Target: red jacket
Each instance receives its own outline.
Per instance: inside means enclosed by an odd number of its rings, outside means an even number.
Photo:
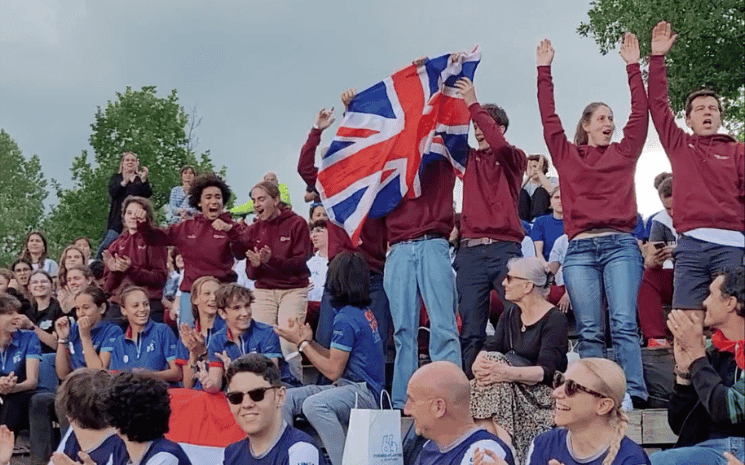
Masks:
[[[363,225],[360,236],[361,243],[356,248],[352,243],[349,236],[343,228],[331,222],[328,222],[328,258],[330,263],[338,253],[343,251],[360,252],[366,259],[372,271],[382,272],[386,256],[387,244],[387,235],[384,218],[371,219],[367,218]],[[314,186],[316,183],[318,171],[314,164],[315,153],[321,139],[322,130],[314,128],[310,131],[307,141],[302,147],[298,164],[298,172],[308,186]]]
[[[544,138],[559,176],[565,231],[570,240],[583,231],[600,228],[609,228],[624,232],[633,232],[637,223],[637,209],[634,180],[635,168],[646,138],[648,127],[647,98],[638,63],[626,66],[630,88],[632,112],[623,131],[624,137],[620,143],[612,143],[606,147],[576,146],[568,141],[555,110],[550,66],[538,66],[538,102],[544,129]]]
[[[109,246],[108,251],[112,256],[129,257],[132,265],[124,272],[112,271],[105,267],[104,276],[104,290],[110,295],[113,302],[119,303],[118,297],[121,290],[131,285],[141,286],[147,290],[149,299],[161,299],[167,278],[167,247],[158,245],[148,246],[140,233],[131,234],[126,230]]]
[[[475,103],[469,107],[472,119],[478,125],[490,147],[486,150],[470,149],[463,184],[463,205],[461,219],[461,237],[466,238],[479,238],[486,237],[499,240],[521,243],[525,233],[518,215],[517,208],[522,180],[527,164],[527,158],[523,151],[508,144],[496,122],[479,104]]]
[[[143,236],[148,244],[164,246],[174,245],[182,256],[184,263],[184,278],[180,286],[181,292],[190,292],[193,282],[201,276],[212,276],[222,282],[236,282],[237,274],[232,270],[235,262],[234,256],[240,259],[245,258],[245,254],[236,253],[236,248],[240,234],[239,227],[233,222],[229,213],[222,213],[219,218],[225,222],[234,225],[230,232],[218,231],[212,227],[212,222],[200,214],[194,218],[183,221],[164,229],[153,228],[146,222],[138,223],[138,230]]]
[[[246,271],[249,278],[255,280],[255,287],[261,289],[294,289],[308,286],[310,273],[306,264],[313,252],[313,248],[307,222],[293,211],[287,209],[282,211],[278,217],[267,221],[260,220],[243,229],[240,235],[240,251],[245,257],[245,251],[251,249],[261,250],[265,245],[271,249],[271,257],[267,263],[254,268],[248,259],[246,263]]]
[[[745,167],[744,144],[725,134],[702,136],[687,133],[677,125],[668,104],[667,80],[664,56],[655,55],[650,58],[649,75],[649,101],[650,113],[662,145],[671,163],[673,172],[673,224],[676,231],[682,233],[698,228],[715,228],[745,232]]]

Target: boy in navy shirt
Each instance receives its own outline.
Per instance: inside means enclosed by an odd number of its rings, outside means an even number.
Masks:
[[[250,290],[235,283],[222,284],[216,292],[215,298],[219,316],[226,321],[226,325],[211,336],[208,347],[209,365],[208,376],[203,369],[200,373],[200,381],[205,391],[214,392],[221,390],[225,370],[231,361],[250,353],[260,353],[273,360],[276,365],[283,370],[283,380],[290,375],[283,358],[278,336],[274,332],[272,326],[253,320],[251,306],[254,299]]]
[[[111,376],[108,370],[81,368],[68,375],[60,387],[56,401],[57,409],[65,414],[71,426],[64,435],[57,450],[52,457],[52,463],[59,465],[78,463],[78,458],[84,461],[89,459],[98,464],[125,465],[129,459],[123,442],[114,429],[107,423],[105,413],[102,408],[102,399],[111,383]]]
[[[342,419],[348,419],[352,405],[362,409],[377,409],[379,396],[384,384],[384,364],[382,340],[378,331],[375,316],[369,308],[369,265],[360,253],[342,252],[336,256],[329,266],[326,286],[332,298],[332,305],[339,310],[334,318],[331,348],[327,349],[314,341],[312,331],[308,324],[301,326],[297,319],[288,321],[286,326],[274,328],[281,337],[298,346],[298,350],[306,354],[309,361],[334,384],[321,386],[313,385],[289,389],[282,414],[287,424],[292,424],[294,416],[303,413],[319,435],[333,465],[341,465],[345,434]]]
[[[281,409],[285,399],[286,389],[282,386],[278,369],[272,360],[261,354],[248,354],[237,359],[227,369],[227,397],[237,424],[245,431],[247,438],[230,445],[225,449],[223,465],[319,465],[326,463],[308,435],[290,426],[282,420]]]
[[[180,445],[163,437],[169,429],[169,421],[171,412],[168,386],[163,382],[138,374],[127,372],[122,372],[115,375],[103,401],[104,408],[111,424],[124,442],[129,458],[128,464],[135,465],[191,465],[190,461]]]
[[[560,190],[557,186],[551,194],[551,203],[552,213],[536,218],[531,230],[530,235],[534,242],[537,256],[546,262],[548,262],[553,245],[559,237],[564,234],[563,212],[560,194]]]

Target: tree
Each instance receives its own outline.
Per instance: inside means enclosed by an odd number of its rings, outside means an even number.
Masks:
[[[708,2],[694,2],[687,0],[593,0],[588,14],[589,22],[580,24],[577,31],[581,36],[594,38],[602,54],[606,54],[616,47],[625,31],[633,32],[639,38],[642,56],[649,56],[652,29],[661,19],[670,22],[679,38],[667,57],[669,92],[672,109],[681,117],[687,95],[703,86],[713,89],[722,97],[725,108],[725,126],[742,140],[745,123],[745,4],[740,0],[720,0]]]
[[[209,151],[204,152],[198,159],[190,147],[186,131],[193,126],[183,107],[179,104],[176,89],[166,97],[157,97],[155,86],[144,86],[138,91],[128,86],[124,93],[117,93],[115,101],[108,101],[105,108],[98,107],[92,127],[93,132],[89,139],[94,155],[95,167],[90,163],[87,150],[75,158],[71,169],[74,186],[70,189],[64,189],[54,180],[60,204],[54,207],[46,225],[47,230],[54,231],[52,248],[56,253],[78,236],[87,236],[95,242],[101,238],[106,226],[109,208],[108,184],[111,176],[118,172],[121,153],[131,151],[139,155],[140,165],[149,168],[148,178],[153,190],[152,201],[157,209],[168,203],[171,188],[180,183],[179,172],[181,167],[187,164],[195,165],[199,171],[213,170]]]
[[[47,188],[47,182],[42,174],[40,159],[35,155],[27,160],[16,143],[5,130],[0,129],[0,183],[0,266],[8,266],[20,254],[24,237],[29,231],[39,228],[44,210],[44,202],[48,195]]]

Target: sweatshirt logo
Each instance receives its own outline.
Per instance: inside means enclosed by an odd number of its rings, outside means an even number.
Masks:
[[[144,246],[138,245],[138,249],[141,250],[145,250],[146,248],[146,246]]]
[[[290,239],[292,238],[288,237],[281,236],[280,239],[281,242],[286,242],[292,240]]]
[[[187,237],[189,239],[196,239],[196,234],[188,234]]]
[[[216,239],[224,239],[228,236],[224,235],[215,234],[212,236]]]
[[[714,154],[714,157],[720,160],[728,160],[729,158],[729,156],[725,156]]]

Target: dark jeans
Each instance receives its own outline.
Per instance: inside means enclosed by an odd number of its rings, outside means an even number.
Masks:
[[[12,431],[16,433],[24,428],[28,423],[28,409],[31,397],[37,392],[34,390],[30,390],[9,394],[2,396],[2,407],[0,407],[0,424],[4,424]]]
[[[60,433],[65,431],[69,426],[66,416],[58,414],[55,410],[55,393],[51,392],[38,392],[31,397],[29,408],[29,419],[30,447],[31,457],[34,463],[48,463],[53,452],[59,440],[59,436],[54,430],[52,424],[55,419],[60,423]]]
[[[458,310],[461,316],[462,324],[460,335],[460,340],[464,370],[469,378],[473,378],[471,366],[486,340],[486,325],[489,317],[490,303],[490,290],[495,289],[506,309],[509,304],[504,299],[504,290],[502,283],[507,273],[507,263],[509,259],[521,256],[521,244],[505,241],[491,244],[468,247],[463,245],[459,249],[453,265],[457,273],[456,278],[456,284],[458,295]]]
[[[94,259],[98,260],[102,260],[102,255],[105,250],[119,237],[120,233],[113,230],[107,230],[102,239],[98,249],[97,250]]]
[[[525,189],[521,189],[519,195],[518,212],[521,219],[528,222],[532,222],[534,218],[548,214],[550,211],[550,194],[540,185],[534,192],[531,197]]]
[[[378,329],[383,343],[384,353],[385,355],[390,337],[392,325],[392,321],[388,299],[383,288],[383,273],[372,272],[370,276],[370,297],[372,302],[370,308],[378,321]],[[321,303],[317,329],[315,336],[315,341],[327,348],[330,347],[333,331],[333,320],[337,313],[333,307],[331,301],[331,297],[325,287]]]

